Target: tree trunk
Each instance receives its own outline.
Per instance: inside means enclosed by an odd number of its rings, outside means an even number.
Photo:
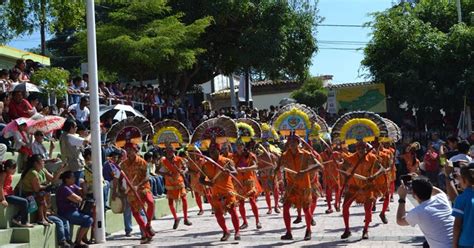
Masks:
[[[46,0],[41,0],[41,7],[40,26],[41,45],[41,55],[43,55],[43,57],[46,53],[46,13]]]

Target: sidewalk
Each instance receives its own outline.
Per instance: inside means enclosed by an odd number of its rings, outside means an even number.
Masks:
[[[115,233],[108,237],[107,243],[92,247],[154,247],[158,246],[175,247],[206,246],[249,246],[272,247],[276,246],[297,247],[381,247],[420,247],[424,240],[421,231],[416,227],[400,227],[395,222],[398,196],[395,196],[395,202],[390,204],[390,210],[387,214],[389,223],[385,225],[380,221],[379,214],[382,206],[382,202],[377,202],[377,210],[373,215],[373,219],[369,231],[369,240],[361,240],[364,215],[362,206],[352,205],[350,223],[353,236],[346,240],[341,240],[340,235],[345,231],[341,213],[325,214],[326,206],[324,199],[319,198],[315,218],[317,225],[312,230],[312,241],[303,241],[305,230],[304,222],[293,226],[294,241],[283,241],[279,239],[285,232],[282,214],[275,214],[267,215],[264,198],[260,197],[258,202],[263,229],[259,230],[255,229],[255,222],[248,203],[249,228],[241,231],[242,240],[234,241],[232,235],[228,242],[219,242],[222,232],[209,210],[210,204],[204,204],[206,210],[205,214],[197,217],[197,208],[190,209],[189,214],[192,226],[186,226],[181,223],[177,230],[172,230],[173,220],[170,215],[153,222],[153,228],[158,232],[150,245],[140,245],[138,228],[134,227],[134,237],[128,238],[124,236],[124,232]],[[233,228],[228,214],[225,219],[229,229]],[[407,209],[413,208],[412,202],[407,201]]]

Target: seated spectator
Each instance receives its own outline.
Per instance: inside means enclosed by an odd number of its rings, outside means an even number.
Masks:
[[[455,201],[452,214],[455,218],[454,224],[453,247],[458,247],[462,248],[467,247],[474,247],[474,235],[473,237],[474,229],[474,193],[473,189],[474,183],[474,164],[472,163],[467,166],[461,168],[459,181],[462,188],[464,192],[458,196]]]
[[[8,93],[10,89],[11,85],[11,83],[9,79],[9,74],[8,70],[4,69],[3,69],[1,70],[0,71],[0,93]]]
[[[33,227],[33,225],[28,222],[28,215],[29,201],[22,197],[15,195],[12,186],[13,174],[15,174],[16,168],[15,162],[11,159],[10,159],[0,164],[0,186],[2,187],[0,190],[0,202],[3,207],[8,207],[8,204],[13,204],[18,209],[18,213],[12,217],[11,223],[15,226],[20,227]]]
[[[54,115],[59,116],[63,116],[64,113],[62,113],[66,110],[66,106],[65,99],[58,99],[55,105],[52,105],[50,109],[51,110],[51,114]]]
[[[9,116],[11,120],[18,119],[16,118],[23,117],[28,118],[34,115],[35,111],[29,102],[23,97],[24,93],[25,92],[18,91],[14,91],[12,94],[12,100],[10,101],[9,108]]]
[[[84,92],[88,91],[89,88],[88,87],[89,77],[87,73],[86,73],[82,75],[81,85],[80,86],[82,91]]]
[[[53,152],[55,148],[55,144],[51,139],[50,143],[49,152],[43,144],[44,140],[44,135],[41,131],[37,131],[34,135],[34,141],[31,146],[32,146],[32,153],[34,154],[38,154],[42,156],[45,163],[45,166],[48,171],[54,172],[58,170],[60,166],[61,162],[59,158],[53,158]]]
[[[40,108],[40,103],[39,98],[37,94],[30,94],[27,99],[31,106],[32,106],[33,114],[33,115],[39,112]]]
[[[10,122],[10,118],[8,114],[9,111],[10,97],[8,93],[0,93],[0,123],[5,124],[9,123]]]
[[[402,180],[402,185],[399,187],[398,192],[400,198],[397,213],[397,224],[401,226],[414,226],[418,225],[423,233],[428,243],[431,248],[443,248],[452,246],[453,238],[453,229],[454,217],[450,215],[452,212],[451,205],[445,193],[431,184],[426,178],[416,178],[411,181],[411,187],[413,191],[413,196],[419,204],[418,206],[408,212],[406,212],[405,206],[406,198],[408,191],[407,187]]]
[[[50,199],[51,183],[57,179],[64,169],[64,166],[59,169],[54,176],[48,171],[44,167],[44,163],[43,159],[41,155],[36,154],[28,158],[27,166],[23,172],[19,183],[20,189],[20,195],[23,197],[34,196],[38,206],[38,212],[37,223],[41,225],[49,226],[51,222],[47,217],[47,211]]]
[[[26,71],[26,61],[23,59],[19,59],[16,61],[16,65],[14,66],[12,70],[17,72],[18,74],[19,72],[19,81],[22,82],[28,82],[30,79],[28,74]]]
[[[79,212],[79,206],[84,199],[80,196],[81,188],[75,184],[76,180],[72,171],[65,171],[61,176],[62,183],[56,192],[56,203],[58,211],[58,215],[69,221],[72,225],[79,225],[80,227],[76,236],[75,247],[87,247],[87,245],[82,241],[86,236],[89,229],[93,224],[93,220],[91,216]]]
[[[149,180],[151,186],[151,190],[154,197],[155,198],[157,198],[159,194],[158,192],[159,182],[158,178],[155,177],[155,165],[153,159],[153,153],[149,152],[148,152],[144,154],[144,158],[148,165],[147,170],[147,172]]]
[[[89,108],[87,107],[89,104],[89,98],[86,96],[85,96],[80,99],[80,103],[76,103],[70,106],[68,109],[71,113],[73,111],[75,114],[75,119],[79,122],[85,125],[87,124],[89,120],[90,112]]]
[[[18,126],[18,130],[14,132],[13,139],[14,137],[14,150],[18,151],[17,161],[18,171],[21,172],[23,171],[28,157],[32,155],[31,143],[31,138],[29,134],[27,132],[27,127],[26,122],[22,119],[19,119],[15,120]]]

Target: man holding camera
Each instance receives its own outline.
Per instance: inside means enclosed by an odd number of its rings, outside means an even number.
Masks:
[[[430,247],[433,248],[451,247],[453,238],[453,229],[454,219],[451,215],[452,212],[451,205],[445,193],[431,184],[428,179],[418,177],[418,178],[402,180],[402,183],[398,190],[399,198],[399,204],[397,212],[397,224],[401,226],[414,226],[418,224],[426,239]],[[419,205],[407,212],[405,208],[406,199],[409,189],[412,190],[412,195],[419,204]]]

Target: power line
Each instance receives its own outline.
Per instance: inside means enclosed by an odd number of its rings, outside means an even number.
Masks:
[[[362,28],[371,27],[370,25],[366,25],[350,24],[319,24],[316,26],[327,27],[338,27],[355,28]]]

